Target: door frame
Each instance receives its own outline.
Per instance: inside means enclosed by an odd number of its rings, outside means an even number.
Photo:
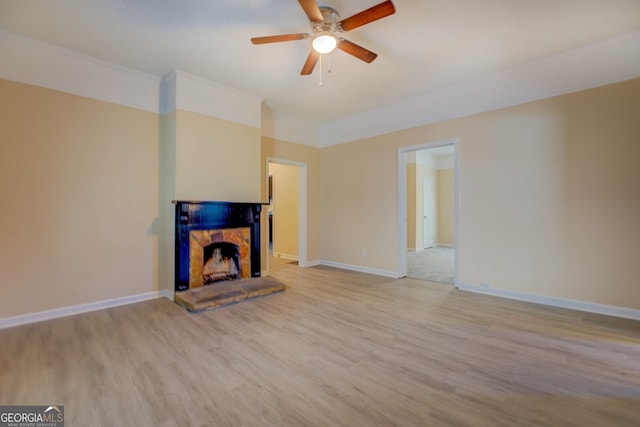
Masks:
[[[269,177],[269,163],[281,164],[298,167],[299,175],[299,186],[298,225],[298,265],[302,267],[306,267],[308,262],[307,257],[307,197],[308,167],[307,163],[294,161],[280,158],[267,157],[265,171],[267,184]],[[266,239],[267,255],[266,270],[270,272],[270,262],[268,254],[268,239]],[[267,234],[269,225],[267,220]],[[268,193],[265,198],[268,200]]]
[[[458,286],[459,282],[459,243],[460,239],[459,224],[459,210],[460,206],[459,193],[460,170],[459,151],[459,137],[450,139],[426,143],[418,145],[403,147],[398,148],[398,252],[397,256],[399,277],[406,277],[407,271],[407,178],[407,167],[406,154],[426,149],[452,145],[454,149],[454,232],[454,286]]]

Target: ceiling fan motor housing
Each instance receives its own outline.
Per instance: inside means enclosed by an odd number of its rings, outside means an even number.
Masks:
[[[312,28],[314,35],[325,35],[330,34],[335,36],[335,33],[342,30],[340,27],[338,20],[339,20],[339,16],[338,12],[334,9],[330,7],[323,6],[319,8],[323,17],[323,22],[311,22]]]

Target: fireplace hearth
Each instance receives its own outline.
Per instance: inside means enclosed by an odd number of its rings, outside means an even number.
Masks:
[[[175,201],[175,291],[178,292],[205,287],[236,280],[260,277],[260,214],[262,205],[258,203],[245,203],[206,201]]]

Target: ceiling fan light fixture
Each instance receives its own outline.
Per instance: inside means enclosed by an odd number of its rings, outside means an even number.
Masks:
[[[391,0],[386,0],[379,4],[362,11],[345,19],[341,20],[337,11],[329,6],[318,6],[315,0],[298,0],[308,19],[313,34],[304,33],[290,34],[250,38],[253,44],[263,44],[307,39],[311,38],[310,51],[300,73],[302,75],[311,75],[317,62],[321,62],[322,54],[330,53],[337,48],[367,63],[371,63],[377,57],[376,53],[349,41],[337,35],[365,25],[395,13],[395,7]]]
[[[313,49],[317,52],[323,54],[329,53],[335,49],[337,45],[337,40],[333,34],[320,34],[313,39],[312,44]]]

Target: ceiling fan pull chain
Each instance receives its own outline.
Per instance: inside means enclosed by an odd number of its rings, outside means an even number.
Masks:
[[[322,79],[322,59],[323,55],[321,53],[319,56],[319,81],[318,85],[322,85],[323,84]]]
[[[330,74],[332,73],[332,64],[331,60],[332,56],[331,51],[328,55],[328,62],[327,73]]]

